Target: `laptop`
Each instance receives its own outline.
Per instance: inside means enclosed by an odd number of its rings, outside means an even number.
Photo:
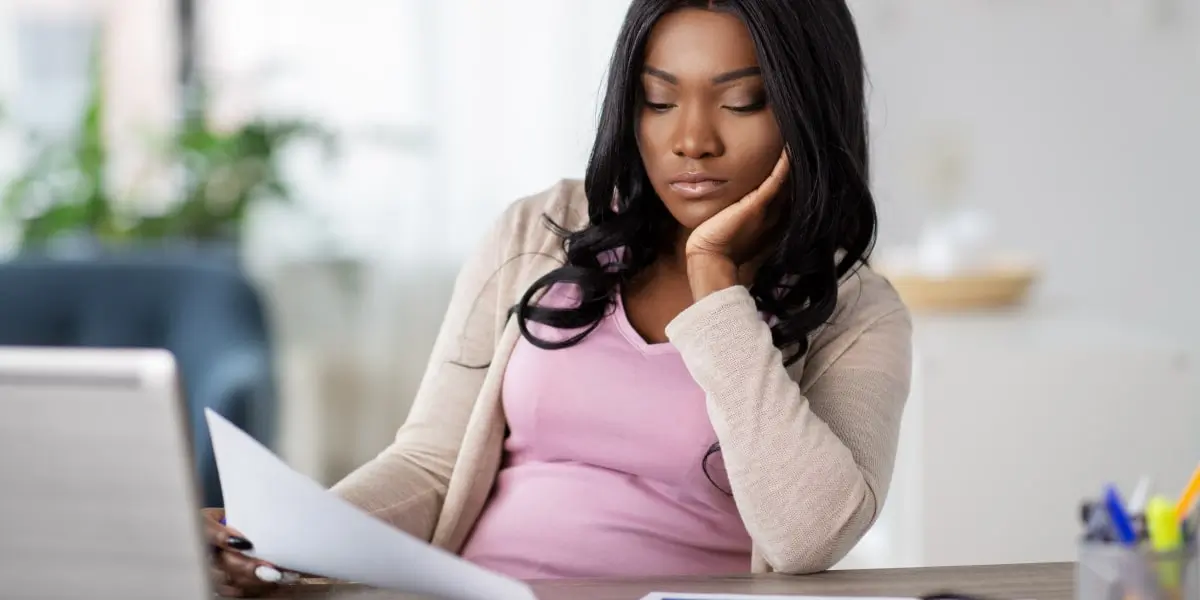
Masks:
[[[160,350],[124,350],[0,347],[0,597],[62,599],[211,598],[207,574],[207,551],[202,538],[196,483],[176,366],[171,354]]]

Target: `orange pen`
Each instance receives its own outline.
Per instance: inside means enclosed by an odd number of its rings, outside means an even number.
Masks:
[[[1177,519],[1181,522],[1185,521],[1196,503],[1197,497],[1200,496],[1200,466],[1198,466],[1187,484],[1176,505],[1175,510]]]

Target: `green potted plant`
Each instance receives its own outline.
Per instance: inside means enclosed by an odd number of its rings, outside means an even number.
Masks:
[[[103,78],[93,60],[91,84],[85,108],[74,131],[64,138],[49,139],[31,132],[27,136],[30,153],[21,170],[4,185],[0,201],[0,216],[14,222],[22,251],[81,241],[90,246],[107,247],[143,243],[236,243],[240,226],[251,205],[264,201],[292,202],[295,196],[282,170],[284,151],[301,140],[318,142],[330,157],[336,150],[335,136],[317,124],[299,119],[252,119],[228,131],[211,128],[202,114],[184,119],[178,129],[162,137],[157,153],[174,172],[181,174],[177,195],[162,213],[149,214],[135,203],[115,196],[105,176],[109,157],[102,129],[104,110]]]

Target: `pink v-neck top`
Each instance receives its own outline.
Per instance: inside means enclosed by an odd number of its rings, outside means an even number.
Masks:
[[[752,543],[731,496],[720,453],[704,458],[717,438],[707,413],[704,392],[693,379],[676,349],[669,343],[648,344],[631,326],[621,301],[580,344],[561,350],[542,350],[523,339],[515,347],[503,378],[502,401],[510,432],[504,447],[506,456],[491,496],[461,554],[470,561],[517,578],[532,578],[743,573],[749,568]],[[572,334],[530,322],[531,330],[540,339],[557,340]],[[542,305],[560,305],[572,300],[560,284],[543,298]]]

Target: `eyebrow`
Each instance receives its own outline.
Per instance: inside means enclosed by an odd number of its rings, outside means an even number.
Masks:
[[[711,79],[712,84],[722,84],[748,77],[761,75],[761,68],[754,66],[727,72],[716,76]],[[665,81],[672,84],[678,84],[679,80],[675,75],[652,66],[646,66],[644,69],[645,74]]]

